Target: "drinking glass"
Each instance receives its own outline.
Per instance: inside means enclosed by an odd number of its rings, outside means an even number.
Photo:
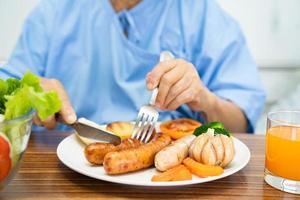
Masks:
[[[300,111],[276,111],[268,114],[267,121],[266,146],[265,170],[265,174],[264,178],[267,183],[272,186],[280,190],[296,194],[300,194]]]

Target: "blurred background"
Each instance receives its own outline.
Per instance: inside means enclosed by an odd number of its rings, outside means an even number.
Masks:
[[[258,123],[256,131],[257,134],[264,134],[265,131],[266,113],[271,110],[290,109],[296,109],[300,110],[300,0],[218,0],[221,6],[232,16],[238,21],[245,34],[248,45],[259,67],[260,74],[267,93],[267,100],[264,112]],[[33,8],[39,0],[0,0],[0,66],[5,63],[9,56],[21,31],[23,21],[32,8]]]

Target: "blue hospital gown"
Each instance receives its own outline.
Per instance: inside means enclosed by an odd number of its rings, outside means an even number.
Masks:
[[[204,84],[219,97],[232,101],[242,109],[249,122],[248,132],[253,132],[257,120],[261,112],[265,99],[265,94],[260,81],[256,64],[250,54],[243,35],[238,25],[229,15],[224,12],[214,0],[144,0],[131,9],[116,13],[108,0],[41,0],[25,21],[22,33],[10,58],[5,66],[0,69],[0,78],[15,77],[20,78],[25,72],[29,70],[38,75],[49,78],[54,78],[60,80],[64,86],[70,98],[78,117],[85,117],[98,123],[106,123],[118,120],[134,120],[140,107],[148,102],[151,94],[146,88],[145,81],[145,75],[159,62],[159,52],[166,50],[170,51],[178,58],[182,58],[194,64]],[[166,111],[160,112],[160,120],[166,120],[181,117],[188,117],[203,121],[201,113],[191,111],[187,106],[183,105],[175,111]],[[127,32],[127,38],[124,33]]]

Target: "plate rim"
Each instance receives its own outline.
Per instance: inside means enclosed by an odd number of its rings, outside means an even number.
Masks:
[[[84,170],[80,168],[77,168],[73,166],[72,162],[67,159],[63,158],[62,151],[62,147],[64,143],[65,142],[73,137],[76,141],[77,136],[76,138],[75,132],[62,140],[57,147],[56,152],[57,155],[60,161],[61,162],[67,167],[76,172],[94,179],[120,184],[136,186],[157,187],[165,187],[180,186],[198,184],[209,182],[224,178],[236,173],[245,167],[249,162],[251,157],[251,153],[247,145],[237,138],[233,136],[233,139],[240,143],[246,151],[245,151],[247,155],[247,160],[240,165],[235,169],[229,173],[223,173],[222,175],[203,178],[202,180],[205,179],[204,181],[201,181],[201,179],[195,179],[184,181],[162,182],[145,182],[143,183],[120,179],[110,178],[114,176],[97,175],[97,177],[91,175]]]

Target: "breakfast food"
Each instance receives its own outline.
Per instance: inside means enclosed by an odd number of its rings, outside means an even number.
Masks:
[[[116,121],[117,122],[113,122],[108,124],[107,123],[106,130],[114,134],[119,136],[122,139],[130,138],[131,137],[134,126],[134,124],[130,122]],[[154,129],[152,135],[152,137],[156,133]]]
[[[130,138],[131,136],[134,125],[135,124],[133,124],[129,122],[124,122],[119,121],[110,123],[106,126],[106,130],[111,132],[118,136],[122,139]]]
[[[108,153],[104,158],[103,166],[107,174],[121,174],[129,172],[135,171],[149,167],[154,164],[154,157],[156,153],[166,146],[171,142],[171,138],[167,135],[161,134],[158,138],[148,143],[135,148],[128,149],[119,151],[113,152]]]
[[[161,130],[165,133],[156,134],[156,137],[146,144],[141,143],[139,140],[127,138],[122,140],[121,144],[116,146],[108,143],[101,143],[97,142],[86,146],[85,151],[86,160],[95,165],[99,165],[103,164],[103,168],[108,175],[117,175],[136,171],[150,167],[154,164],[157,170],[162,172],[153,176],[151,180],[155,182],[164,181],[175,181],[192,180],[192,173],[200,177],[217,176],[222,174],[224,171],[223,167],[227,166],[233,159],[235,150],[231,135],[224,127],[222,123],[218,122],[214,122],[203,125],[196,121],[188,119],[179,119],[166,122],[161,125]],[[107,125],[107,130],[119,135],[126,135],[133,129],[133,124],[126,122],[115,122]]]
[[[184,137],[183,137],[175,141],[157,153],[155,157],[155,167],[160,171],[165,171],[176,166],[181,164],[182,162],[188,155],[189,148],[192,142],[192,141],[197,137],[193,135],[189,135]]]
[[[224,171],[222,167],[218,166],[205,165],[200,163],[196,161],[191,158],[187,157],[183,162],[183,163],[190,171],[191,172],[196,175],[200,177],[216,176],[221,175]]]
[[[121,144],[116,146],[112,144],[108,143],[104,143],[98,142],[90,144],[89,145],[85,147],[84,153],[87,160],[92,164],[97,165],[101,165],[103,162],[105,155],[110,152],[123,150],[140,146],[142,143],[138,140],[129,138],[127,139],[122,140]]]
[[[154,175],[151,180],[152,181],[156,182],[163,181],[177,181],[190,180],[192,179],[192,175],[190,171],[183,165],[179,165],[177,166],[157,175]]]
[[[7,176],[8,175],[10,170],[12,166],[11,153],[11,145],[9,140],[6,136],[5,134],[0,132],[0,181],[4,180]]]
[[[233,141],[230,135],[219,134],[215,132],[217,130],[209,128],[208,128],[207,132],[200,135],[195,139],[190,147],[189,152],[189,157],[190,157],[201,163],[208,165],[218,165],[222,167],[226,167],[232,160],[235,154]]]
[[[185,118],[181,118],[179,119],[171,120],[160,124],[160,131],[165,134],[169,135],[172,139],[178,139],[185,136],[190,135],[192,135],[195,129],[201,125],[201,123],[197,121],[191,119]]]

